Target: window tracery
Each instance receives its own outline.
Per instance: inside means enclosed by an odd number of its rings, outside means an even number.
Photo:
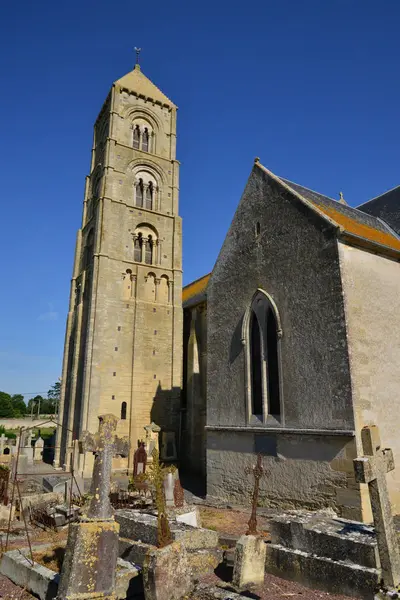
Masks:
[[[262,290],[258,290],[255,295],[245,317],[244,326],[244,343],[246,347],[246,362],[248,410],[249,420],[255,419],[264,423],[271,417],[277,420],[281,420],[282,402],[280,363],[280,339],[282,334],[278,312],[272,298]]]
[[[135,192],[135,205],[148,210],[154,210],[157,208],[156,204],[158,189],[157,183],[155,177],[150,172],[142,170],[144,171],[138,171],[135,176],[134,188]]]

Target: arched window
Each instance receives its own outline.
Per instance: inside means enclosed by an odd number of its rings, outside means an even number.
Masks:
[[[145,127],[143,132],[142,139],[142,150],[148,152],[149,150],[149,131],[147,127]]]
[[[144,189],[143,179],[140,178],[137,184],[136,185],[136,206],[141,207],[143,207],[143,203]]]
[[[281,403],[280,366],[280,343],[281,331],[279,317],[276,307],[272,299],[263,290],[258,290],[253,299],[244,322],[245,327],[247,331],[244,331],[244,340],[247,347],[246,358],[247,384],[249,411],[249,416],[266,423],[269,416],[281,420]]]
[[[133,131],[133,148],[138,149],[139,149],[140,145],[140,129],[139,125],[135,125]]]
[[[127,404],[126,402],[122,402],[121,407],[121,420],[126,420],[127,412]]]
[[[84,268],[88,267],[91,263],[93,258],[94,244],[94,233],[93,229],[91,229],[87,237],[85,246],[84,255]]]
[[[145,263],[148,264],[153,264],[153,242],[152,235],[149,235],[145,242]]]
[[[150,181],[147,187],[146,192],[146,197],[145,208],[149,210],[153,210],[153,185],[152,181]]]
[[[134,242],[134,260],[137,262],[142,262],[142,245],[143,241],[142,237],[142,233],[139,232],[137,236],[135,237]]]
[[[134,258],[135,262],[143,262],[147,264],[156,264],[159,248],[158,234],[155,228],[151,225],[144,223],[138,225],[132,235],[134,244]]]
[[[263,416],[263,393],[262,395],[264,361],[263,360],[261,346],[261,337],[260,326],[255,312],[251,310],[249,333],[250,333],[250,350],[251,372],[251,409],[252,414],[258,416],[261,420]]]

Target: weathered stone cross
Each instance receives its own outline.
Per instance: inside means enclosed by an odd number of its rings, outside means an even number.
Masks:
[[[256,465],[252,468],[246,468],[245,471],[248,474],[253,474],[255,479],[252,500],[252,510],[250,518],[248,524],[248,530],[245,535],[257,535],[257,508],[259,492],[259,482],[261,478],[264,474],[264,469],[262,465],[262,458],[261,454],[257,454],[257,461]]]
[[[100,423],[98,432],[94,434],[85,431],[82,436],[82,445],[84,451],[91,451],[95,453],[95,458],[90,493],[92,497],[87,517],[91,519],[110,519],[113,515],[113,510],[109,499],[111,488],[112,458],[116,455],[128,456],[129,450],[129,442],[128,438],[118,438],[115,434],[118,421],[117,416],[110,414],[99,416]]]
[[[368,484],[378,548],[380,557],[383,581],[386,585],[395,587],[400,584],[400,554],[396,531],[394,525],[386,479],[386,474],[394,469],[394,462],[392,449],[381,449],[381,443],[378,426],[373,425],[362,428],[361,435],[364,457],[354,459],[355,478],[358,483],[364,483]]]

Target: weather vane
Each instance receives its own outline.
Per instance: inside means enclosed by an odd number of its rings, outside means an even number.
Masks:
[[[139,56],[142,49],[137,47],[134,48],[134,49],[136,53],[136,64],[139,65]]]

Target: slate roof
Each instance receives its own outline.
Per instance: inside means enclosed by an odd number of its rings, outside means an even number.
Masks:
[[[339,226],[344,234],[348,234],[359,240],[362,247],[372,246],[375,251],[384,250],[400,252],[400,239],[386,223],[373,215],[362,211],[367,209],[368,203],[361,205],[363,210],[359,210],[288,180],[275,176],[258,162],[254,163],[276,180],[282,182],[323,213],[335,224]],[[195,305],[206,299],[206,292],[211,273],[210,273],[184,287],[182,293],[182,299],[184,308]],[[385,193],[392,202],[398,199],[400,211],[400,186]]]
[[[384,246],[397,252],[400,251],[400,240],[386,223],[374,216],[357,209],[341,203],[330,198],[284,179],[280,178],[284,183],[295,191],[301,196],[310,202],[325,214],[348,234],[364,239],[366,243],[378,244]]]
[[[121,78],[114,82],[114,84],[132,91],[136,93],[136,94],[168,106],[175,107],[177,106],[154,84],[142,73],[139,65],[135,65],[134,69]]]

